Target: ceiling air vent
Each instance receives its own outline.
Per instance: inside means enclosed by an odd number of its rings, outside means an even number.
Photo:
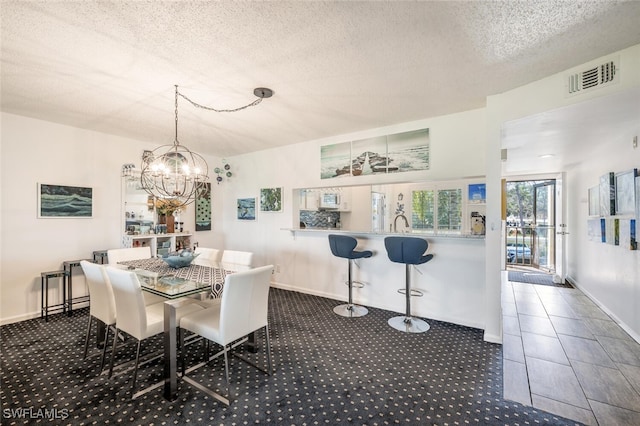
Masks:
[[[619,76],[619,70],[617,65],[617,61],[609,61],[600,65],[577,73],[568,74],[567,95],[575,95],[583,92],[584,91],[611,84],[617,83]]]

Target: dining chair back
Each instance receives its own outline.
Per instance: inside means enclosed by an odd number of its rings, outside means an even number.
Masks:
[[[135,387],[137,372],[139,365],[141,341],[164,331],[164,303],[157,303],[146,306],[140,282],[135,272],[110,266],[105,269],[112,286],[114,296],[116,312],[116,336],[121,332],[125,332],[137,340],[137,346],[133,379],[132,384],[132,391]],[[179,321],[182,315],[189,314],[204,308],[196,304],[189,304],[176,310],[176,320]],[[114,362],[118,339],[114,337],[109,373],[109,377],[113,375]],[[153,357],[143,362],[144,364],[158,357]]]
[[[191,378],[183,374],[183,380],[206,392],[223,403],[229,405],[231,398],[228,354],[232,348],[247,339],[239,340],[254,332],[264,328],[267,363],[267,370],[241,357],[240,358],[268,374],[272,373],[271,354],[268,323],[268,297],[273,264],[227,275],[225,281],[221,302],[207,309],[183,316],[179,323],[181,328],[201,336],[222,346],[223,350],[218,354],[224,356],[225,364],[225,375],[227,387],[226,397],[205,387]]]
[[[145,246],[143,247],[123,248],[115,249],[111,249],[107,250],[107,254],[108,260],[109,265],[114,265],[120,262],[135,260],[148,259],[152,257],[151,248],[150,246]]]
[[[200,255],[192,261],[192,264],[197,265],[210,267],[215,268],[220,268],[220,257],[221,251],[216,249],[199,247],[196,246],[195,253]]]
[[[115,265],[122,262],[148,259],[152,257],[151,249],[148,245],[143,247],[123,248],[107,250],[108,261],[109,265]],[[167,299],[155,294],[145,293],[143,296],[146,306],[166,301]]]
[[[88,349],[92,320],[97,319],[106,325],[106,328],[103,345],[103,352],[101,362],[101,372],[104,366],[107,345],[110,329],[116,324],[116,313],[114,296],[110,281],[105,270],[105,266],[84,260],[79,263],[82,269],[88,286],[90,299],[90,308],[84,351],[84,358],[86,358]]]
[[[220,263],[223,269],[237,272],[244,271],[248,270],[252,268],[253,256],[252,252],[239,251],[231,250],[224,250]]]
[[[221,302],[219,328],[221,344],[228,344],[268,325],[268,295],[270,287],[270,278],[274,266],[269,265],[264,267],[232,274],[226,276],[224,289]]]
[[[162,332],[163,322],[162,314],[158,317],[147,318],[147,313],[141,286],[136,274],[132,271],[122,270],[111,267],[107,269],[107,273],[112,285],[115,302],[117,319],[117,326],[118,330],[123,331],[135,338],[141,340],[158,333]]]
[[[108,325],[115,324],[116,320],[115,302],[112,288],[104,266],[99,264],[93,263],[83,259],[80,264],[84,274],[89,291],[91,301],[95,303],[90,303],[90,315]]]

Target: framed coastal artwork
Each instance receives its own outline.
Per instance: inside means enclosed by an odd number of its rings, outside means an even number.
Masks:
[[[321,164],[320,178],[325,179],[341,177],[374,175],[424,170],[430,170],[430,144],[429,129],[418,130],[386,135],[322,146],[320,150]]]
[[[281,187],[274,188],[260,188],[260,211],[265,212],[282,212],[283,208],[283,191]]]
[[[212,220],[211,205],[211,184],[206,182],[202,190],[198,192],[195,201],[195,211],[196,231],[209,231],[212,229],[211,224]]]
[[[251,221],[256,219],[256,197],[252,198],[241,198],[237,199],[237,219],[240,220]]]
[[[37,188],[37,204],[38,218],[92,218],[92,209],[93,193],[91,187],[85,187],[45,184],[38,183]]]

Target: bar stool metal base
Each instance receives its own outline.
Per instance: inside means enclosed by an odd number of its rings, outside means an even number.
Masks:
[[[393,328],[397,330],[402,332],[413,333],[420,333],[428,331],[430,329],[430,325],[425,321],[418,318],[403,315],[394,317],[388,320],[388,324]]]
[[[362,317],[368,313],[368,309],[362,306],[351,304],[343,304],[337,306],[333,309],[334,313],[344,317]]]

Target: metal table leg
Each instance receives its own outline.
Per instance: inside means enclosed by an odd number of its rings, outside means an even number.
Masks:
[[[105,337],[107,328],[104,322],[96,319],[97,324],[96,329],[97,329],[96,342],[96,347],[102,349],[103,347]]]
[[[196,299],[188,298],[172,300],[164,302],[164,395],[165,399],[172,401],[177,398],[178,377],[177,376],[177,331],[176,310],[182,306],[193,303],[197,303]]]
[[[253,332],[248,335],[247,348],[249,352],[253,353],[257,353],[258,351],[258,347],[255,336],[255,332]]]

